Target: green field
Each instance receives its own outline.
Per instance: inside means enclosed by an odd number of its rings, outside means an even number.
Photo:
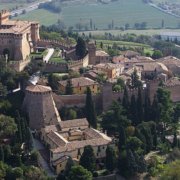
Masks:
[[[29,13],[25,15],[22,15],[17,18],[22,19],[31,19],[39,21],[43,24],[48,25],[56,23],[58,19],[63,20],[67,27],[74,26],[78,23],[89,26],[90,17],[98,30],[99,29],[103,29],[108,28],[108,25],[111,24],[112,20],[114,21],[114,27],[123,27],[126,23],[130,23],[130,27],[134,27],[134,23],[138,23],[147,22],[148,28],[155,27],[160,27],[161,25],[162,19],[164,19],[166,27],[172,27],[174,28],[178,26],[180,22],[180,19],[164,13],[148,5],[143,3],[142,0],[120,0],[107,4],[83,4],[81,3],[77,5],[68,5],[62,8],[62,14],[57,14],[43,10],[37,10]]]
[[[99,36],[103,36],[106,33],[111,33],[111,34],[116,36],[119,35],[123,35],[128,33],[131,34],[142,35],[140,34],[152,36],[153,35],[161,34],[163,32],[180,32],[180,29],[150,29],[146,30],[128,30],[124,31],[118,30],[105,30],[89,31],[85,31],[79,32],[81,36],[84,32],[85,35],[89,35],[91,32],[91,35]]]
[[[4,9],[7,10],[12,9],[10,8],[15,8],[16,6],[20,6],[24,4],[22,3],[14,3],[16,2],[12,3],[1,3],[0,1],[0,10]]]

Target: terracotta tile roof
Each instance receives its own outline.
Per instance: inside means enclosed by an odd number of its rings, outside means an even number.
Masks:
[[[104,51],[100,50],[97,50],[96,52],[96,56],[102,56],[109,57],[109,54]]]
[[[67,156],[63,156],[58,159],[52,162],[54,163],[51,163],[55,166],[56,166],[61,163],[65,161],[70,157]]]
[[[85,126],[89,126],[89,124],[86,118],[82,118],[84,119],[77,119],[71,120],[61,121],[59,122],[61,129],[67,128],[71,128]]]
[[[177,58],[172,56],[166,56],[168,57],[164,57],[157,60],[158,61],[166,65],[171,65],[172,64],[178,66],[180,66],[180,59]]]
[[[95,130],[91,128],[87,128],[84,132],[84,133],[87,137],[89,139],[98,138],[102,138],[101,134]]]
[[[94,68],[107,69],[116,69],[122,67],[124,66],[120,64],[106,63],[102,63],[95,65]]]
[[[86,77],[82,77],[78,78],[73,78],[70,80],[72,84],[73,87],[79,87],[88,86],[96,84],[99,84],[97,82],[93,80]],[[59,81],[59,85],[60,84],[65,87],[67,84],[67,80],[63,81]]]
[[[173,86],[180,85],[180,80],[177,78],[172,78],[170,79],[165,82],[165,86]]]
[[[2,27],[0,30],[0,34],[3,33],[19,34],[24,33],[27,29],[27,28],[31,26],[31,24],[35,24],[34,23],[36,24],[37,22],[28,21],[14,20],[10,20],[3,22],[4,23],[0,26]]]
[[[140,55],[138,52],[128,50],[121,53],[121,54],[125,56],[126,57],[134,57]]]
[[[37,85],[30,85],[32,86],[27,86],[26,90],[28,91],[35,92],[48,92],[52,91],[51,87],[47,86]]]
[[[156,71],[154,70],[159,71],[168,71],[167,67],[163,64],[161,63],[153,62],[149,63],[148,62],[144,63],[136,63],[135,66],[137,67],[141,67],[142,69],[142,71]]]
[[[82,148],[88,145],[93,146],[101,146],[106,145],[112,142],[110,141],[112,140],[108,140],[103,138],[95,138],[97,139],[92,139],[80,141],[74,141],[69,143],[64,147],[59,147],[55,149],[51,149],[54,153],[58,153],[67,152],[73,151],[77,149]]]
[[[65,146],[67,142],[68,141],[64,141],[66,140],[60,136],[57,132],[52,131],[48,133],[47,136],[52,142],[53,140],[53,143],[57,145],[57,147],[61,146]]]

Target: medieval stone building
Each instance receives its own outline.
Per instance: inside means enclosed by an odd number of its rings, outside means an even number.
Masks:
[[[29,118],[29,124],[31,129],[36,130],[34,129],[38,130],[48,125],[54,125],[58,123],[61,120],[59,114],[57,110],[52,96],[52,92],[51,88],[46,86],[36,85],[37,86],[31,85],[33,86],[28,86],[26,89],[26,94],[23,105],[23,109],[26,111]]]
[[[2,10],[0,13],[0,55],[6,55],[8,56],[8,60],[19,61],[26,60],[29,56],[31,52],[33,52],[37,42],[39,39],[39,23],[35,22],[26,21],[14,20],[10,20],[9,18],[10,14],[7,10]]]

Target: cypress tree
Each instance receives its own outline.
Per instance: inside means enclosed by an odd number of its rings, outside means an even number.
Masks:
[[[67,82],[65,91],[66,93],[66,95],[72,95],[73,94],[73,90],[72,83],[70,79],[68,79]]]
[[[136,125],[140,124],[143,120],[143,108],[142,97],[142,93],[141,88],[138,88],[138,92],[137,103],[137,108],[138,120],[136,124]]]
[[[123,97],[122,104],[127,113],[129,112],[129,99],[127,87],[125,85]]]
[[[127,159],[128,167],[128,171],[130,175],[135,175],[136,174],[138,170],[138,166],[136,162],[136,160],[132,151],[131,150],[127,150]]]
[[[21,121],[21,117],[20,116],[19,111],[16,111],[16,122],[18,129],[17,133],[16,131],[17,137],[19,142],[23,142],[22,133]]]
[[[88,146],[86,146],[84,147],[84,151],[80,159],[80,165],[82,166],[89,171],[93,172],[95,169],[95,157],[93,149],[89,144]]]
[[[86,55],[87,50],[86,52],[86,45],[84,40],[80,37],[78,37],[77,41],[76,50],[76,54],[80,60],[82,58]]]
[[[115,160],[116,160],[115,156],[115,152],[113,148],[109,146],[108,146],[106,150],[106,167],[111,173],[113,171],[115,167],[115,162],[116,164]]]
[[[66,177],[68,176],[70,171],[72,167],[73,165],[74,167],[74,163],[71,157],[69,156],[65,167],[64,174]]]
[[[134,93],[131,97],[131,103],[130,108],[131,118],[130,119],[132,120],[132,124],[135,125],[137,125],[138,118],[137,115],[137,106],[136,101]]]
[[[145,97],[144,110],[144,121],[150,121],[151,119],[151,104],[149,96],[148,96],[146,92]]]
[[[4,146],[4,158],[5,162],[8,162],[10,158],[11,154],[11,147],[9,145],[5,145],[7,146]]]
[[[91,91],[89,87],[87,89],[86,99],[86,103],[85,107],[86,111],[86,116],[89,123],[93,128],[97,128],[97,119],[95,110],[94,103],[92,97]]]
[[[152,120],[157,123],[158,123],[160,119],[159,120],[160,116],[159,107],[157,96],[158,95],[155,95],[153,101],[151,108],[151,120]]]
[[[4,162],[4,152],[2,144],[0,147],[0,161]]]
[[[121,151],[125,149],[126,147],[126,135],[123,127],[121,126],[120,125],[119,132],[119,141],[118,145],[119,151]]]

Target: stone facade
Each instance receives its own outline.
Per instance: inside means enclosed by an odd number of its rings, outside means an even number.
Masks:
[[[60,120],[59,114],[56,108],[52,95],[52,91],[50,87],[43,86],[39,85],[34,86],[33,84],[32,86],[28,86],[26,89],[26,94],[23,105],[23,109],[27,112],[29,119],[30,128],[34,130],[38,130],[43,127],[49,125],[53,124],[53,125],[58,123],[61,119]]]
[[[10,12],[4,10],[0,12],[0,54],[4,55],[6,54],[8,55],[8,59],[11,60],[17,61],[26,60],[29,56],[31,52],[33,52],[37,42],[39,39],[39,23],[35,22],[26,21],[14,20],[9,20]]]

